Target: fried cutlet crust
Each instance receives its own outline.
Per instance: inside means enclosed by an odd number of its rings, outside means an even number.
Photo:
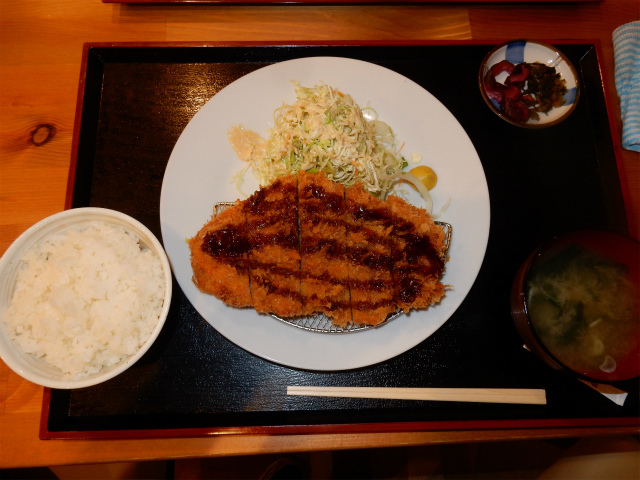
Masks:
[[[304,315],[323,313],[333,321],[334,325],[346,327],[352,321],[349,291],[349,263],[346,255],[345,194],[344,186],[332,181],[322,174],[300,173],[298,179],[298,210],[300,226],[301,288]]]
[[[237,205],[225,210],[213,218],[192,238],[188,242],[191,253],[191,263],[193,271],[193,281],[198,289],[206,293],[215,295],[227,304],[236,307],[248,307],[253,305],[249,280],[248,260],[247,256],[249,247],[246,241],[244,212]]]

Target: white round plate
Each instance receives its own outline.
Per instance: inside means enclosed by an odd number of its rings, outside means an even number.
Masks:
[[[480,160],[468,136],[454,117],[439,101],[417,84],[394,71],[363,61],[332,57],[313,57],[286,61],[261,68],[233,82],[218,93],[194,116],[177,141],[165,171],[160,202],[160,214],[163,242],[179,285],[198,312],[220,333],[235,344],[260,357],[286,366],[308,370],[331,371],[363,367],[387,360],[404,352],[426,339],[448,320],[468,294],[482,264],[488,240],[490,217],[488,188]],[[415,152],[423,156],[422,164],[430,165],[438,173],[439,183],[432,191],[435,212],[450,198],[452,203],[440,219],[453,225],[453,233],[443,282],[452,286],[440,304],[402,316],[381,327],[353,333],[339,334],[316,333],[293,327],[270,316],[257,314],[254,310],[230,308],[214,297],[200,292],[193,283],[187,239],[194,236],[211,217],[215,203],[243,198],[230,179],[246,165],[235,154],[228,141],[227,129],[240,124],[265,136],[266,129],[273,126],[273,112],[283,102],[290,104],[296,100],[292,81],[299,81],[303,87],[324,83],[350,94],[361,107],[369,105],[393,128],[406,158]],[[248,195],[257,189],[258,184],[249,170],[241,190]],[[420,196],[410,193],[407,199],[420,206]]]

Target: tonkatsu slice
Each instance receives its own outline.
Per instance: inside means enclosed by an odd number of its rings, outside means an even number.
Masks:
[[[426,211],[409,204],[401,199],[392,195],[387,202],[391,207],[393,214],[393,272],[395,292],[395,301],[398,308],[406,312],[412,309],[421,309],[439,301],[445,293],[445,287],[440,281],[443,273],[445,261],[443,251],[445,244],[445,232],[443,228],[435,224]]]
[[[393,224],[392,212],[389,204],[370,195],[360,183],[346,190],[347,226],[346,230],[347,246],[347,256],[350,262],[349,273],[349,284],[353,322],[357,324],[372,325],[379,325],[392,313],[396,311],[396,306],[394,301],[392,240]]]
[[[300,260],[297,203],[297,176],[287,176],[276,179],[269,187],[260,189],[242,204],[246,220],[247,237],[250,248],[248,257],[249,261],[249,272],[254,308],[261,313],[269,313],[283,317],[294,317],[303,315],[300,287]]]
[[[349,274],[350,266],[346,253],[345,190],[343,185],[332,181],[322,174],[301,173],[298,178],[298,210],[300,229],[301,287],[304,315],[323,313],[332,320],[334,325],[346,327],[352,321],[349,288]]]
[[[253,306],[249,277],[248,258],[250,247],[247,239],[246,224],[241,204],[237,201],[234,206],[223,211],[212,219],[192,238],[188,242],[191,253],[191,263],[193,271],[193,280],[195,284],[201,291],[214,295],[230,306],[239,307],[248,307]]]

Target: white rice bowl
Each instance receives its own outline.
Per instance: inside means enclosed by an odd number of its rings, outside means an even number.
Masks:
[[[28,380],[52,388],[78,388],[93,385],[114,377],[134,364],[149,348],[160,333],[168,312],[172,286],[170,266],[165,253],[155,236],[140,222],[119,212],[98,208],[79,208],[58,213],[41,221],[22,234],[9,248],[0,260],[0,356],[11,369]]]

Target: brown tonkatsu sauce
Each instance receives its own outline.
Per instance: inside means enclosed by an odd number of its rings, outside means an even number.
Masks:
[[[342,215],[344,208],[344,199],[343,195],[339,195],[334,193],[328,192],[322,187],[317,185],[308,185],[300,192],[300,196],[305,196],[306,198],[310,198],[321,201],[324,209],[338,215]]]
[[[289,183],[284,183],[280,178],[268,187],[260,189],[253,194],[250,198],[243,202],[243,208],[248,214],[255,215],[265,215],[269,217],[288,211],[288,199],[292,196],[297,197],[297,190],[296,186]],[[282,199],[278,201],[268,200],[266,197],[277,192]]]
[[[298,301],[302,301],[301,295],[299,291],[285,288],[275,285],[269,281],[263,281],[259,284],[268,291],[272,295],[277,295],[281,297],[284,297]],[[281,272],[281,274],[286,275],[286,272]]]
[[[363,265],[373,269],[382,269],[391,270],[393,267],[393,259],[391,255],[379,254],[363,248],[349,248],[348,258],[355,264]]]
[[[222,230],[209,232],[204,236],[204,240],[201,247],[204,252],[213,257],[216,257],[221,259],[226,258],[233,262],[237,261],[248,253],[251,247],[247,239],[245,225],[242,226],[228,227]]]
[[[300,251],[301,256],[307,254],[316,253],[322,251],[324,251],[332,257],[343,257],[346,253],[346,245],[337,241],[328,239],[311,239],[313,241],[305,242],[304,246],[301,246]],[[331,228],[334,225],[328,224]]]
[[[349,212],[356,220],[368,222],[373,222],[388,226],[393,225],[393,220],[387,210],[379,208],[369,209],[360,204],[356,204],[353,208],[349,208]]]

